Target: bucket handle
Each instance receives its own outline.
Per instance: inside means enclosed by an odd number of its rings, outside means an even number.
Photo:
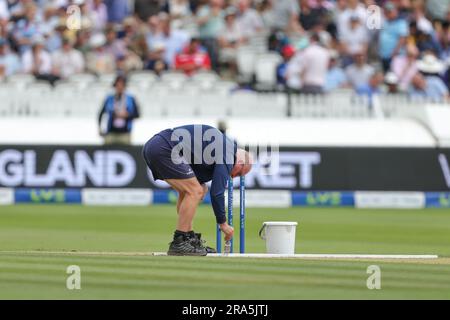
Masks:
[[[264,232],[266,227],[266,225],[264,222],[259,232],[259,236],[262,240],[266,240],[266,236],[265,232],[263,234],[263,230]]]

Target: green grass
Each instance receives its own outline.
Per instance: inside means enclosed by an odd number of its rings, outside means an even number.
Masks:
[[[271,259],[231,259],[135,256],[89,256],[83,255],[27,254],[20,251],[166,251],[173,231],[176,217],[173,206],[134,207],[102,207],[21,205],[0,207],[0,251],[19,251],[14,253],[0,253],[0,299],[22,298],[63,299],[125,298],[134,299],[338,299],[450,299],[450,260],[425,264],[417,262],[402,263],[365,261],[315,261]],[[263,221],[274,220],[298,221],[297,253],[436,254],[450,258],[450,210],[376,210],[291,208],[287,209],[249,208],[247,212],[247,252],[264,252],[264,242],[256,236]],[[196,219],[195,230],[201,232],[210,245],[214,246],[215,226],[211,208],[202,205]],[[74,264],[80,266],[82,274],[82,290],[66,290],[66,267]],[[380,265],[382,273],[382,290],[368,290],[366,268],[372,264]]]

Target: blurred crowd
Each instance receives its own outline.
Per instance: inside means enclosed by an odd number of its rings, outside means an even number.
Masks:
[[[226,77],[235,77],[238,73],[237,57],[240,48],[248,46],[253,37],[267,37],[267,51],[278,53],[283,60],[275,70],[278,84],[304,93],[321,93],[343,88],[351,88],[357,92],[371,96],[383,88],[390,93],[407,92],[411,98],[443,101],[448,99],[450,50],[450,0],[411,0],[381,1],[365,0],[167,0],[0,0],[0,80],[17,73],[31,73],[38,79],[54,83],[78,73],[111,74],[125,74],[135,70],[151,70],[158,74],[168,70],[178,70],[190,75],[200,70],[212,70]],[[71,27],[78,14],[80,19],[78,27]]]

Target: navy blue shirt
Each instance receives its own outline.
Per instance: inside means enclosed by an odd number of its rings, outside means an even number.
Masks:
[[[101,131],[105,133],[127,133],[131,132],[133,120],[140,117],[139,107],[134,97],[128,94],[123,94],[120,98],[116,95],[112,94],[108,95],[99,114],[98,120]],[[121,108],[125,108],[128,113],[128,117],[125,119],[117,119],[115,112],[117,107]],[[103,122],[105,118],[106,128],[103,128]]]
[[[236,159],[237,143],[225,135],[215,128],[207,125],[184,125],[186,126],[177,127],[170,130],[170,137],[165,137],[169,139],[174,148],[177,144],[184,151],[183,156],[188,162],[198,180],[201,184],[211,181],[210,193],[213,210],[216,217],[216,221],[220,224],[226,222],[225,203],[225,192],[230,175]],[[191,138],[185,141],[184,136]],[[214,142],[220,143],[215,146]]]

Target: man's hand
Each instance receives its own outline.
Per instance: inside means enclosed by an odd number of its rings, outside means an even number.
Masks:
[[[225,235],[225,241],[228,241],[232,239],[234,232],[234,228],[229,225],[225,221],[225,223],[219,225],[219,226],[221,230]]]

